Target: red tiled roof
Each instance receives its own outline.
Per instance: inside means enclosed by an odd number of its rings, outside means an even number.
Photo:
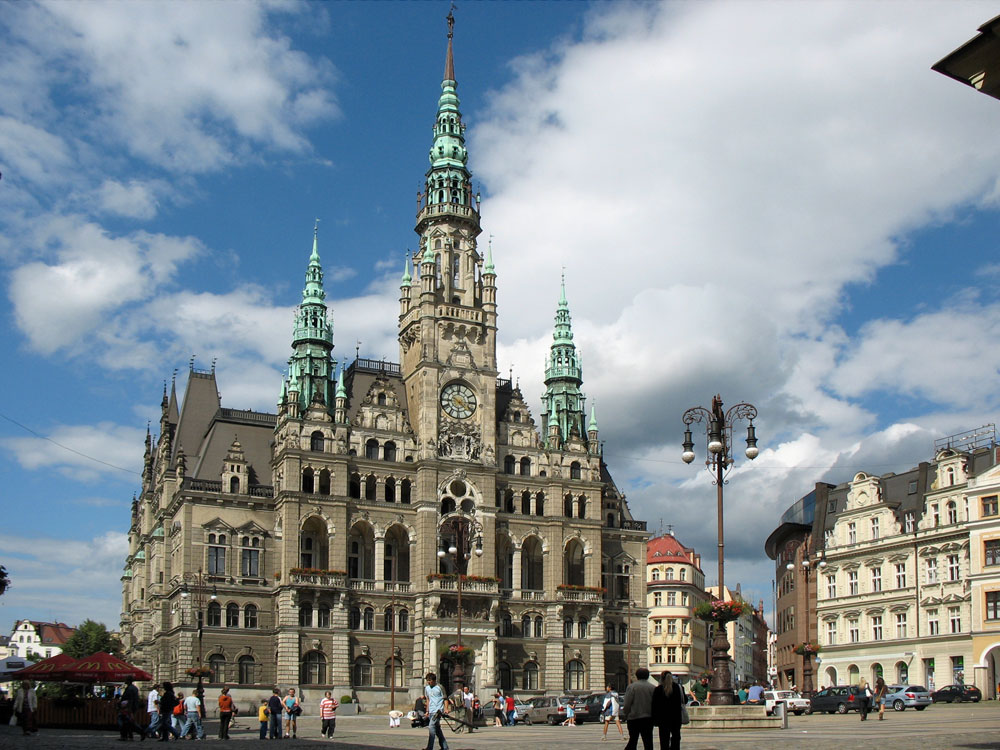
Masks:
[[[650,538],[647,543],[647,563],[673,562],[694,564],[695,553],[693,549],[684,547],[674,536],[668,534],[658,537]]]
[[[31,621],[39,635],[42,644],[60,646],[66,643],[75,632],[75,629],[63,623],[52,623]]]

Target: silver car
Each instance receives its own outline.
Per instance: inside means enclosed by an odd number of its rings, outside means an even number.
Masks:
[[[884,699],[886,707],[890,707],[897,711],[903,711],[907,708],[914,708],[919,711],[924,709],[933,702],[927,688],[921,685],[889,685]]]

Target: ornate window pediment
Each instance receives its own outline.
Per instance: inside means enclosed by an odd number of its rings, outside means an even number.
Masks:
[[[920,557],[929,557],[938,555],[940,551],[939,548],[931,546],[920,548],[919,553],[918,553]]]
[[[882,565],[885,559],[878,557],[880,558],[870,558],[864,561],[864,565],[867,567],[878,567]]]
[[[939,605],[944,601],[940,598],[936,597],[926,597],[920,601],[921,606],[926,606]]]
[[[885,612],[885,607],[878,606],[880,607],[873,607],[865,610],[865,614],[869,616],[876,616],[881,615]]]
[[[899,553],[891,555],[887,558],[890,563],[904,562],[908,560],[908,555],[904,553]]]
[[[861,612],[862,611],[854,609],[856,610],[851,610],[843,612],[842,615],[847,618],[856,618],[860,616]]]

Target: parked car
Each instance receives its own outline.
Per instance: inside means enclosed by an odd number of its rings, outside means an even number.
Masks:
[[[845,714],[849,711],[861,709],[859,697],[861,692],[857,686],[835,686],[820,691],[810,698],[810,713],[817,713],[821,712]]]
[[[587,712],[586,717],[578,713],[577,720],[579,722],[584,721],[597,722],[602,720],[603,707],[606,693],[602,692],[589,694],[582,699],[582,703],[587,707]],[[620,706],[622,698],[619,694],[618,698]],[[581,701],[578,701],[577,707],[579,708]]]
[[[566,706],[572,701],[576,702],[575,711],[576,721],[579,723],[589,720],[589,712],[583,701],[575,696],[543,696],[530,700],[535,721],[541,722],[543,719],[551,725],[559,724],[566,719]]]
[[[530,726],[532,722],[532,713],[533,707],[530,701],[523,701],[520,699],[515,699],[515,707],[517,714],[516,724],[524,723]],[[492,724],[495,716],[495,711],[491,701],[483,706],[482,713],[484,721],[488,724]]]
[[[785,705],[785,710],[798,715],[811,712],[811,705],[809,699],[802,697],[799,693],[789,690],[780,690],[778,691],[765,691],[763,694],[766,711],[768,715],[772,714],[776,704],[781,703]]]
[[[933,702],[930,694],[923,685],[889,685],[885,699],[885,705],[897,711],[902,711],[909,707],[918,710],[923,710]]]
[[[933,702],[978,702],[982,700],[982,694],[980,690],[974,686],[964,685],[947,685],[930,694]]]

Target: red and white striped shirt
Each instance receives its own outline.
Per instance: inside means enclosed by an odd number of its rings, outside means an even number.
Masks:
[[[324,697],[319,704],[321,719],[332,719],[336,717],[336,710],[340,703],[336,699]]]

